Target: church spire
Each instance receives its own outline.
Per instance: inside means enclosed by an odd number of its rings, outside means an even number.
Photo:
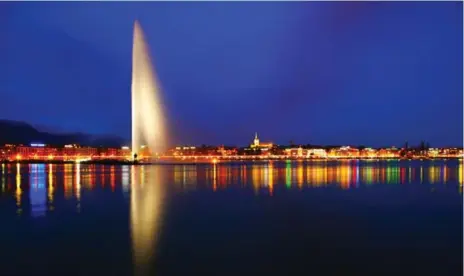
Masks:
[[[257,132],[255,132],[255,137],[253,143],[254,146],[257,147],[259,146],[259,141]]]

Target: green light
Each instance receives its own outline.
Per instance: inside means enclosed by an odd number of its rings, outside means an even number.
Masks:
[[[364,168],[364,169],[366,177],[366,184],[372,184],[373,182],[373,178],[372,167],[368,167]]]
[[[391,167],[387,166],[386,171],[387,180],[387,184],[390,184],[391,180],[391,178],[392,172]]]
[[[287,160],[286,171],[286,184],[287,188],[290,188],[291,186],[291,165],[289,160]]]

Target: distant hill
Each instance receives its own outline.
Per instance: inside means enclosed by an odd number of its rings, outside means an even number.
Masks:
[[[93,135],[81,133],[63,133],[57,134],[41,131],[38,130],[29,124],[21,121],[4,120],[0,120],[0,145],[7,144],[19,144],[42,143],[52,145],[62,145],[76,143],[85,146],[92,146],[96,147],[100,146],[109,147],[120,147],[127,143],[123,138],[109,135]]]

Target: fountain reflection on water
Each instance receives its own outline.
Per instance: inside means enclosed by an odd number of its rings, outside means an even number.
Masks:
[[[154,255],[156,252],[156,245],[159,235],[162,213],[163,198],[165,191],[165,186],[163,182],[165,178],[163,167],[151,166],[145,170],[144,167],[132,166],[131,171],[130,215],[131,227],[132,253],[135,271],[135,275],[149,275],[150,268],[154,260]]]
[[[164,151],[166,146],[166,133],[160,89],[157,79],[153,70],[148,48],[140,25],[136,20],[134,27],[132,62],[132,85],[131,89],[132,99],[132,152],[140,156],[142,144],[147,146],[151,154]],[[146,275],[154,254],[159,228],[159,224],[161,213],[161,204],[163,189],[161,181],[163,177],[161,168],[151,167],[147,170],[142,167],[132,167],[130,206],[131,206],[131,231],[133,258],[137,275]]]

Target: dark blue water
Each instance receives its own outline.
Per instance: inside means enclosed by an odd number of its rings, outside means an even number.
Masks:
[[[462,162],[447,161],[320,162],[288,162],[203,165],[115,166],[91,165],[2,165],[0,199],[0,275],[311,275],[462,275]]]

